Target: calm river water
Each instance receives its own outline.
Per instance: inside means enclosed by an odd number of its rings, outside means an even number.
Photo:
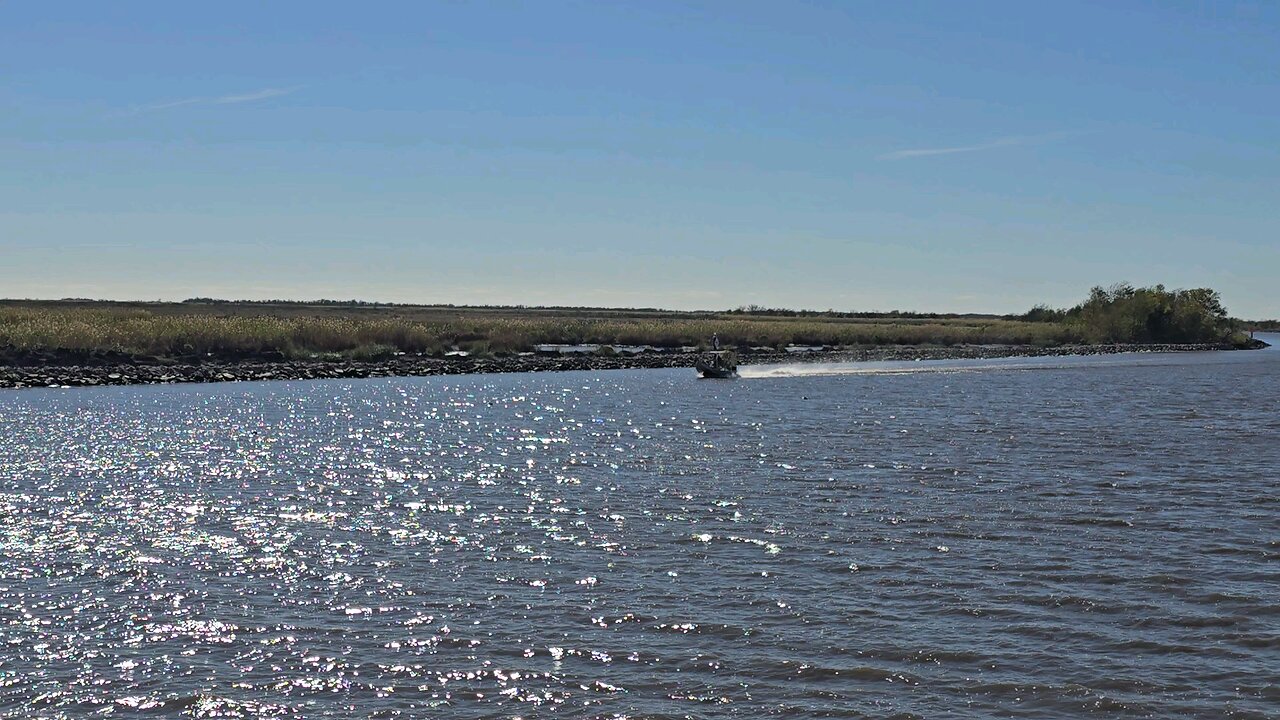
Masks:
[[[1251,352],[755,369],[739,381],[698,381],[692,369],[0,392],[0,717],[683,717],[877,718],[1280,717],[1280,349]]]

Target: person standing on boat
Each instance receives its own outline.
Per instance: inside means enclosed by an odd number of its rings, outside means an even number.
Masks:
[[[713,349],[717,351],[720,349],[720,344],[718,334],[713,334],[712,341]]]

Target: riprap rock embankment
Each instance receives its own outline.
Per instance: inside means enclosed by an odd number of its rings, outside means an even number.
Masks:
[[[453,356],[437,357],[403,355],[379,361],[330,360],[293,360],[280,357],[254,357],[234,359],[168,359],[132,356],[106,351],[82,352],[31,352],[0,348],[0,388],[55,387],[207,382],[328,379],[587,370],[692,367],[695,354],[678,352],[651,352],[632,354],[575,353],[556,355],[525,355],[490,357]],[[1159,344],[1155,345],[1078,345],[1051,347],[1017,346],[883,346],[786,352],[770,349],[740,350],[740,364],[771,364],[805,362],[839,362],[1090,355],[1130,352],[1171,352],[1237,349],[1230,345]]]

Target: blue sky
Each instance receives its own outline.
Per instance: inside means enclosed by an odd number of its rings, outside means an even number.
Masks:
[[[1275,282],[1280,266],[1280,6],[1271,2],[562,2],[533,2],[289,3],[13,2],[0,4],[0,297],[95,297],[125,299],[353,297],[396,301],[728,308],[745,304],[849,310],[1022,311],[1039,302],[1065,307],[1082,299],[1091,285],[1120,282],[1218,288],[1233,315],[1280,317]]]

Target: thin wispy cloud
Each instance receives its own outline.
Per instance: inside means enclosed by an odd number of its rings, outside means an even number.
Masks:
[[[297,91],[299,87],[289,88],[268,88],[246,93],[217,96],[208,96],[192,97],[160,102],[131,108],[126,114],[131,115],[166,110],[179,107],[201,105],[225,105],[247,103],[287,95]]]
[[[298,88],[267,88],[254,92],[242,94],[221,96],[213,99],[212,104],[235,104],[254,101],[286,95],[295,92]]]
[[[1010,136],[996,139],[988,142],[972,145],[932,148],[922,148],[901,150],[880,155],[878,159],[887,160],[895,160],[977,152],[1012,146],[1036,144],[1066,137],[1067,133],[1051,133],[1042,135],[1030,136]]]

